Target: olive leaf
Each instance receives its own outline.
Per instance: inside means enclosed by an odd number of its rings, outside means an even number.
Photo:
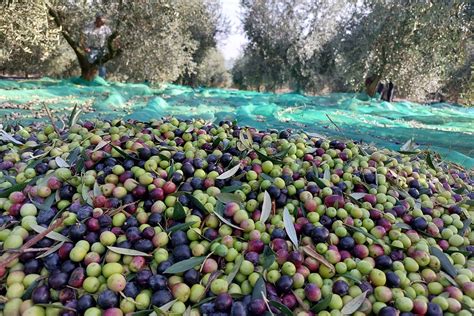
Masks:
[[[267,180],[273,182],[274,180],[274,178],[262,172],[261,174],[260,172],[260,177],[264,178],[263,179],[263,180]]]
[[[186,217],[186,213],[184,209],[184,208],[180,202],[176,202],[174,206],[173,215],[172,213],[172,218],[175,220],[181,220],[185,218]]]
[[[429,167],[436,170],[436,167],[429,152],[428,152],[426,157],[426,161]]]
[[[244,229],[240,227],[235,225],[230,222],[220,214],[215,211],[212,212],[224,223],[229,226],[239,230],[244,230]]]
[[[42,254],[36,257],[36,259],[39,259],[47,256],[55,252],[61,248],[61,247],[64,243],[64,241],[58,243]]]
[[[266,298],[266,286],[265,281],[261,275],[260,275],[253,289],[252,294],[252,298],[253,300],[258,299],[262,299]]]
[[[108,145],[108,142],[107,142],[103,140],[101,140],[92,151],[93,152],[95,152],[103,148],[107,145]]]
[[[345,315],[351,315],[354,313],[361,307],[365,300],[367,295],[368,291],[365,291],[346,303],[343,308],[342,307],[341,313]]]
[[[271,197],[267,191],[264,192],[264,198],[261,213],[260,217],[260,221],[264,224],[269,217],[271,213],[272,205]]]
[[[458,273],[456,269],[453,265],[449,260],[445,253],[444,253],[439,249],[437,247],[431,246],[429,248],[431,254],[438,258],[440,261],[442,269],[449,275],[454,278],[456,277]]]
[[[177,300],[175,299],[159,307],[153,306],[154,311],[157,313],[163,314],[167,315],[167,313],[171,307],[172,307]]]
[[[93,193],[95,198],[96,197],[102,195],[102,192],[97,181],[94,184],[93,189]]]
[[[116,247],[111,246],[107,246],[107,247],[109,250],[118,254],[126,255],[131,256],[141,256],[148,257],[152,255],[143,252],[131,249]]]
[[[327,310],[332,299],[332,293],[330,293],[330,294],[316,303],[311,309],[312,312],[318,313],[322,311]]]
[[[138,158],[132,156],[127,153],[122,149],[120,147],[116,146],[111,143],[107,143],[110,144],[112,148],[116,151],[122,156],[125,158],[134,160],[138,160]]]
[[[57,166],[61,168],[69,168],[70,166],[65,160],[58,156],[56,158],[55,156],[55,161]]]
[[[472,219],[470,218],[468,218],[464,220],[463,225],[463,226],[459,232],[460,237],[465,235],[465,233],[470,226],[472,222]]]
[[[297,250],[298,246],[298,239],[296,231],[290,214],[287,208],[285,206],[283,214],[283,218],[285,229],[290,239],[294,245]]]
[[[23,191],[24,188],[29,184],[34,184],[37,180],[41,178],[41,176],[37,176],[28,182],[25,181],[25,182],[18,184],[15,185],[5,190],[1,190],[0,193],[0,198],[7,198],[12,192],[16,192]]]
[[[175,171],[175,167],[174,162],[172,159],[171,162],[168,173],[168,180],[172,180],[171,179]]]
[[[335,273],[335,267],[329,262],[321,255],[314,250],[308,246],[306,246],[302,247],[302,249],[306,254],[312,257],[324,265],[331,270],[331,272]]]
[[[93,202],[91,196],[89,194],[89,188],[87,186],[83,185],[82,188],[82,197],[83,199],[88,205],[93,206]]]
[[[288,147],[288,148],[284,150],[273,155],[272,157],[276,158],[281,159],[285,157],[286,157],[289,152],[291,148],[292,147]]]
[[[191,316],[191,309],[192,311],[191,306],[188,306],[188,307],[185,311],[183,315],[184,316]]]
[[[242,201],[242,200],[239,195],[236,194],[223,192],[224,193],[220,193],[215,196],[216,199],[225,204],[231,202],[241,203]]]
[[[354,199],[357,200],[361,199],[367,195],[367,193],[357,192],[355,193],[351,193],[349,196]]]
[[[351,274],[349,273],[345,273],[340,276],[351,280],[358,284],[362,283],[361,282],[361,281]]]
[[[63,235],[53,231],[51,231],[45,236],[53,240],[63,242],[70,242],[71,240],[67,237]],[[33,223],[29,225],[34,231],[40,234],[41,233],[47,229],[37,224]]]
[[[227,186],[222,188],[221,191],[223,193],[232,193],[243,188],[242,187],[241,185],[230,185],[232,186]]]
[[[51,194],[50,196],[43,201],[43,203],[39,203],[30,198],[30,201],[38,208],[36,209],[45,210],[50,210],[55,201],[55,194]]]
[[[31,298],[32,293],[34,289],[38,287],[40,283],[46,277],[39,277],[29,285],[27,289],[23,292],[23,294],[21,297],[22,300],[27,300]]]
[[[199,265],[200,265],[205,261],[206,257],[207,256],[201,256],[199,257],[194,257],[184,260],[178,262],[167,268],[164,272],[164,273],[169,274],[175,274],[187,271],[188,270],[192,269]]]
[[[382,246],[386,245],[385,244],[382,240],[376,237],[370,233],[358,227],[353,226],[345,224],[344,224],[346,227],[354,231],[358,232],[362,234],[368,238],[371,239],[378,244]]]
[[[0,140],[2,140],[6,142],[10,142],[19,145],[23,145],[23,143],[17,140],[11,135],[2,129],[0,129]]]
[[[198,222],[194,221],[190,221],[192,222],[188,222],[175,225],[171,227],[166,230],[168,233],[172,233],[178,231],[182,231],[186,230],[196,223]]]
[[[229,178],[235,175],[240,168],[240,163],[238,164],[229,170],[223,173],[216,178],[216,179],[220,180],[224,180]]]
[[[280,160],[270,156],[265,155],[258,151],[255,151],[260,160],[265,161],[270,161],[276,164],[281,164],[284,163]]]
[[[206,212],[204,213],[209,213],[209,210],[195,197],[191,194],[186,192],[186,193],[183,194],[188,197],[191,201],[195,208],[199,209],[201,211]]]
[[[269,246],[265,246],[263,253],[263,264],[262,266],[264,270],[265,270],[269,269],[271,265],[275,262],[276,257],[274,252],[273,251]]]
[[[399,222],[400,223],[396,223],[395,226],[400,228],[402,229],[411,230],[412,228],[411,226],[405,223]]]
[[[283,315],[290,316],[294,315],[292,311],[286,306],[279,302],[275,301],[269,301],[269,305],[275,308]]]
[[[233,280],[239,271],[241,265],[244,260],[244,256],[242,255],[240,255],[235,262],[234,266],[232,270],[229,274],[226,279],[228,284],[231,284]]]
[[[81,148],[79,147],[77,147],[73,149],[73,150],[68,156],[66,160],[69,165],[72,165],[76,163],[78,159],[80,154],[81,154]]]
[[[323,179],[330,181],[330,172],[329,168],[327,168],[324,170]]]

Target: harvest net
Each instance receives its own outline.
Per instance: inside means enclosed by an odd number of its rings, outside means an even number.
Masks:
[[[284,94],[264,93],[236,90],[193,88],[169,84],[154,87],[144,84],[121,83],[107,82],[100,78],[88,83],[78,79],[59,80],[47,78],[36,80],[0,80],[0,116],[3,125],[17,121],[28,122],[34,120],[35,116],[44,104],[57,113],[68,113],[75,105],[88,111],[83,117],[98,117],[111,118],[119,116],[144,121],[171,115],[180,118],[203,118],[210,121],[237,120],[240,125],[247,125],[263,129],[292,129],[321,134],[338,138],[349,138],[397,150],[412,137],[420,148],[427,148],[440,153],[443,158],[460,164],[468,168],[474,168],[474,109],[445,103],[426,105],[405,101],[388,103],[373,99],[368,100],[356,94],[344,93],[334,93],[323,96],[307,96],[291,93]]]

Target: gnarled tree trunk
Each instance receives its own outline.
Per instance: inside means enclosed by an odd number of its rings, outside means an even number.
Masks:
[[[92,63],[89,62],[86,51],[81,46],[78,41],[75,41],[70,34],[68,28],[64,24],[60,15],[58,11],[50,7],[49,8],[49,13],[53,18],[57,26],[61,29],[61,33],[70,46],[73,50],[78,60],[81,71],[81,78],[85,80],[90,81],[94,80],[98,73],[99,64],[104,64],[108,61],[116,57],[121,53],[121,49],[115,47],[114,42],[119,36],[118,32],[113,32],[110,36],[107,41],[107,46],[108,50],[106,54],[99,60],[97,60]]]

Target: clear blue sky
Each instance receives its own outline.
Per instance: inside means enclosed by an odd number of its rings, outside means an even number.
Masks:
[[[242,50],[245,45],[247,41],[243,31],[243,27],[240,19],[241,11],[240,0],[219,0],[222,6],[223,12],[230,24],[229,34],[223,38],[218,39],[218,48],[223,54],[227,62],[234,60],[241,54]]]

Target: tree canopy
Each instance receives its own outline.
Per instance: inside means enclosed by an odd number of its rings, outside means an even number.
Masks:
[[[79,44],[81,33],[85,25],[92,23],[97,12],[106,14],[107,23],[114,33],[109,39],[109,48],[106,58],[115,77],[122,80],[177,81],[190,82],[210,49],[216,47],[215,36],[220,32],[225,32],[225,25],[222,20],[221,10],[216,0],[207,0],[111,1],[98,1],[40,0],[23,3],[14,1],[1,7],[2,12],[0,20],[0,62],[7,71],[19,71],[49,73],[60,68],[64,71],[75,67],[70,63],[81,63],[81,48]]]
[[[472,54],[472,35],[473,23],[469,14],[470,6],[468,1],[457,0],[445,1],[382,1],[366,0],[362,1],[276,0],[241,0],[245,10],[244,27],[249,40],[243,56],[236,64],[233,70],[235,81],[245,87],[264,87],[269,90],[286,86],[294,89],[314,92],[360,90],[364,84],[365,78],[371,76],[379,80],[391,80],[396,84],[399,95],[420,99],[431,93],[443,93],[459,98],[463,92],[468,93],[471,80]]]

